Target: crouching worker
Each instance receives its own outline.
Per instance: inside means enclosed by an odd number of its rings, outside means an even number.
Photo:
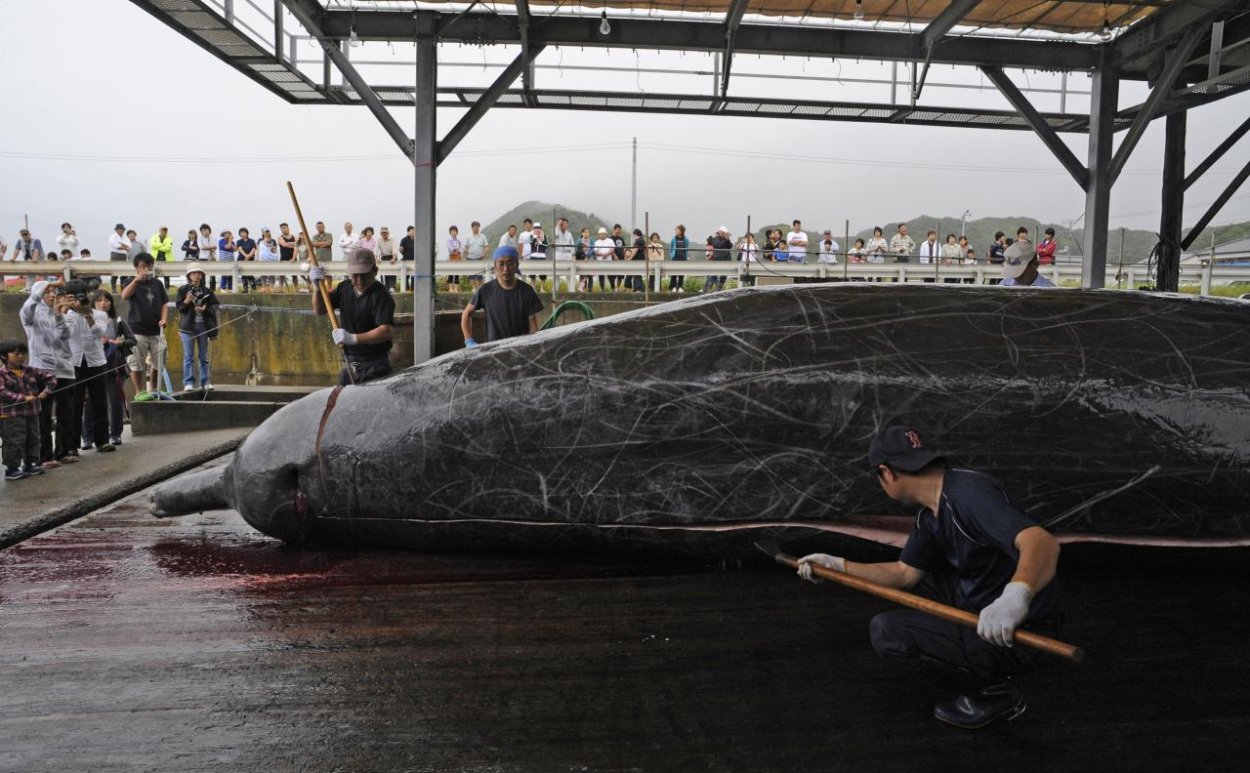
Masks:
[[[392,371],[388,354],[392,346],[392,329],[395,305],[393,298],[376,279],[378,273],[374,253],[367,249],[356,249],[347,258],[349,279],[338,284],[329,294],[330,303],[338,313],[339,327],[331,331],[334,343],[343,348],[347,362],[339,377],[339,385],[360,384],[387,376]],[[311,294],[314,313],[321,315],[327,314],[319,292],[314,290]],[[320,283],[324,278],[324,270],[319,266],[311,266],[308,276],[311,282]]]
[[[959,693],[958,698],[935,706],[935,718],[963,729],[977,729],[1003,718],[1012,719],[1025,711],[1026,700],[1011,678],[1032,668],[1041,653],[1013,643],[1016,629],[1022,627],[1047,635],[1057,634],[1061,598],[1055,576],[1060,547],[1050,534],[1023,512],[998,480],[981,473],[948,467],[942,454],[914,429],[894,425],[877,436],[871,444],[868,462],[888,497],[915,511],[916,521],[898,561],[864,564],[825,554],[811,554],[800,559],[799,576],[812,581],[812,564],[862,577],[888,587],[909,589],[980,616],[976,630],[917,611],[897,611],[877,615],[870,623],[871,642],[878,654]]]

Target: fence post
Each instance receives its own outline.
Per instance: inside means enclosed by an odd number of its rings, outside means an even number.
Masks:
[[[1206,296],[1211,293],[1212,277],[1212,272],[1214,264],[1214,260],[1212,259],[1207,261],[1203,267],[1201,284],[1200,289],[1200,294]]]

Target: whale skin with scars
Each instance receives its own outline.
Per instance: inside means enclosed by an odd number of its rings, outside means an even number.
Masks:
[[[377,382],[315,393],[283,408],[250,434],[227,466],[174,479],[154,491],[152,510],[161,517],[231,506],[254,528],[288,542],[436,550],[673,548],[738,553],[751,539],[837,531],[898,542],[858,517],[893,509],[868,471],[867,446],[880,427],[907,422],[936,437],[952,463],[998,476],[1039,522],[1082,539],[1175,544],[1246,544],[1250,533],[1250,335],[1250,304],[1232,300],[1095,290],[825,284],[743,289],[686,299],[444,355]]]

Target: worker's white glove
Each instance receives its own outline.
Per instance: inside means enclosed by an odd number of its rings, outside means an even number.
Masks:
[[[815,583],[824,582],[820,578],[815,576],[812,571],[812,564],[840,572],[846,571],[844,558],[821,553],[816,553],[804,556],[798,560],[799,564],[797,572],[802,579]]]
[[[310,266],[308,273],[308,277],[310,281],[319,282],[323,280],[325,276],[324,270],[320,265]]]
[[[1022,582],[1009,582],[999,598],[981,611],[978,621],[977,632],[980,637],[996,645],[1009,647],[1013,645],[1015,630],[1027,617],[1033,594],[1028,585]]]
[[[335,328],[332,332],[332,337],[336,345],[344,346],[345,345],[355,345],[357,342],[357,336],[341,328]]]

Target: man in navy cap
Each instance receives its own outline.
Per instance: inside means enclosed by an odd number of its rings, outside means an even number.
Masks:
[[[348,365],[340,372],[339,385],[360,384],[387,376],[393,371],[389,361],[389,352],[392,347],[393,322],[395,303],[389,292],[376,279],[378,273],[375,256],[371,250],[356,248],[347,257],[348,280],[339,283],[329,294],[330,303],[338,313],[339,326],[331,331],[334,344],[343,348]],[[316,314],[326,314],[320,292],[311,292],[313,309]],[[320,283],[325,277],[322,267],[314,266],[309,269],[308,277],[314,283]]]
[[[812,581],[811,564],[862,577],[892,588],[919,588],[920,593],[980,616],[976,631],[916,610],[878,614],[869,625],[874,649],[886,659],[898,661],[959,691],[959,698],[935,706],[935,718],[964,729],[976,729],[1002,718],[1014,718],[1024,711],[1027,702],[1010,678],[1034,666],[1037,653],[1022,647],[1013,647],[1015,630],[1021,626],[1049,634],[1056,632],[1060,613],[1060,595],[1055,576],[1060,547],[1053,537],[1021,509],[998,480],[978,472],[948,467],[944,455],[916,430],[905,426],[890,426],[873,439],[868,456],[872,471],[886,495],[914,511],[917,519],[898,561],[864,564],[825,554],[811,554],[800,559],[799,576]]]
[[[480,308],[485,311],[488,342],[532,333],[538,330],[538,317],[544,308],[541,300],[533,288],[518,278],[518,252],[514,246],[501,246],[494,251],[494,265],[495,279],[481,285],[473,294],[462,313],[461,326],[466,348],[477,347],[477,342],[473,336],[472,317],[475,310]]]

